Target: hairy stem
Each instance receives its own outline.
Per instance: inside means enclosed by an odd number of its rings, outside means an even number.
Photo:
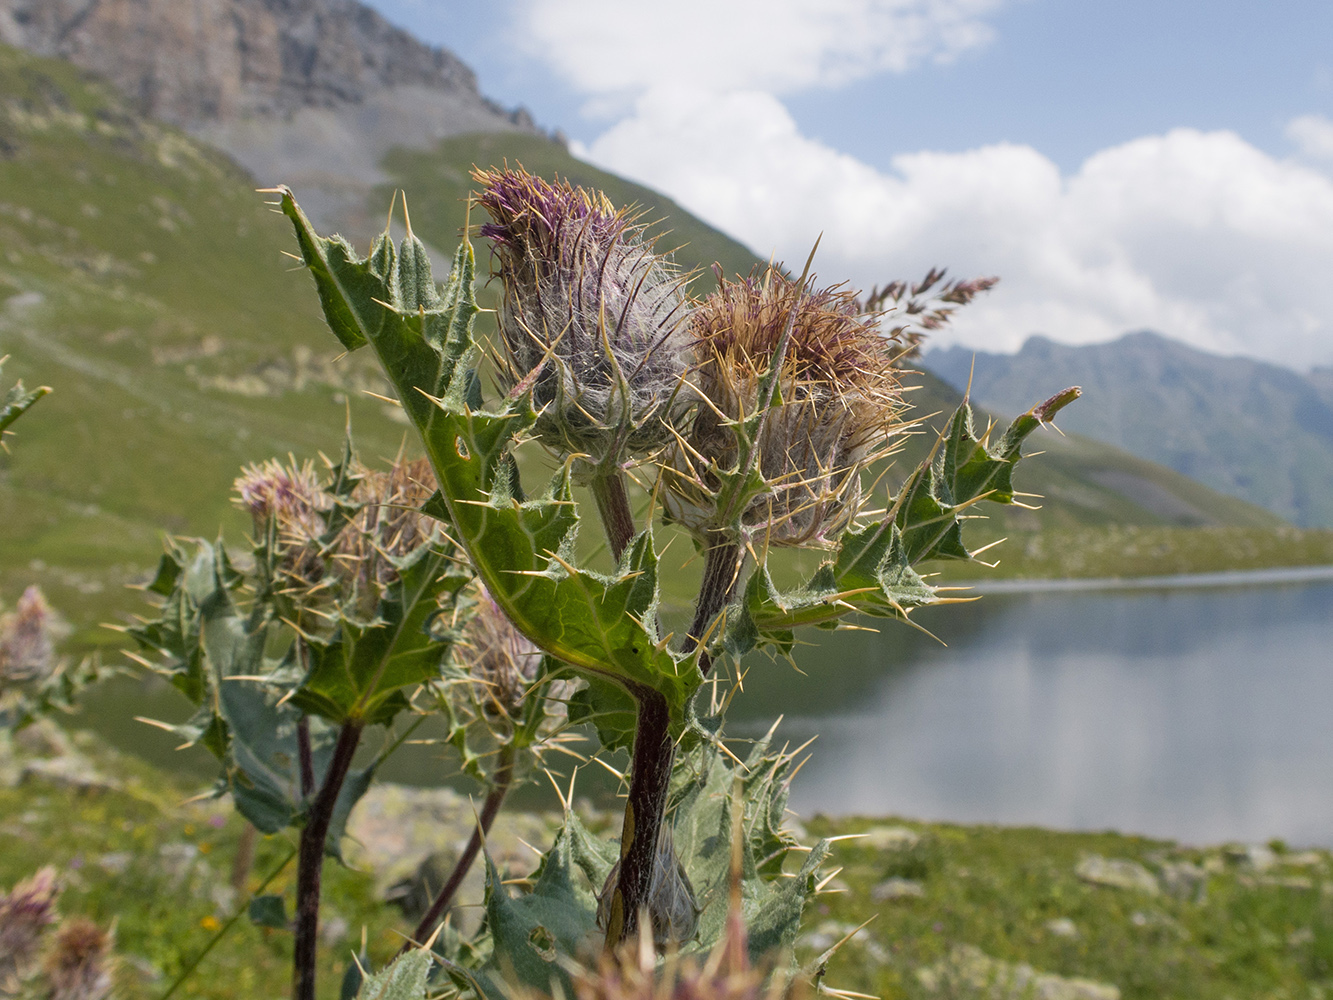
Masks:
[[[703,577],[694,617],[684,644],[684,652],[690,652],[702,641],[713,620],[730,599],[736,578],[741,552],[738,544],[730,540],[722,532],[712,532],[709,538],[709,546],[706,551]],[[706,677],[712,666],[711,657],[705,652],[700,655],[699,665],[701,671]]]
[[[299,763],[300,785],[300,793],[303,800],[308,799],[314,791],[315,779],[314,775],[313,756],[308,718],[303,715],[297,723],[297,736]]]
[[[664,815],[675,748],[669,732],[670,713],[664,696],[648,687],[636,686],[632,692],[638,702],[638,720],[632,754],[630,783],[622,830],[619,871],[607,923],[605,947],[608,951],[638,934],[640,913],[648,904],[659,833]]]
[[[347,722],[341,727],[325,778],[310,806],[299,844],[294,952],[293,1000],[315,1000],[316,953],[322,868],[327,837],[336,803],[352,762],[362,731],[361,723]]]
[[[599,512],[614,558],[618,561],[635,534],[635,526],[622,471],[614,467],[605,471],[599,468],[590,484],[591,491],[596,500]]]
[[[508,743],[500,752],[499,765],[494,777],[492,787],[485,801],[470,839],[447,880],[409,940],[405,941],[399,953],[403,954],[427,940],[469,871],[511,785],[513,776],[514,750]]]

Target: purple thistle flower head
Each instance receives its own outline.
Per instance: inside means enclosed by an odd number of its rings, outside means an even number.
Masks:
[[[670,423],[679,417],[686,348],[684,276],[669,259],[654,252],[654,243],[632,210],[615,209],[603,193],[535,177],[522,169],[474,170],[473,178],[484,187],[479,200],[492,219],[480,232],[492,242],[505,292],[498,319],[504,347],[499,374],[509,392],[530,389],[542,415],[535,429],[540,439],[555,451],[588,455],[593,463],[652,452],[670,438]]]

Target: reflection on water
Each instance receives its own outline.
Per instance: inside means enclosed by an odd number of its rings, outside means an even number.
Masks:
[[[794,741],[819,733],[814,757],[795,780],[792,806],[801,812],[892,814],[962,821],[1124,830],[1196,841],[1282,837],[1294,843],[1333,844],[1333,583],[1247,589],[989,596],[978,605],[937,609],[920,620],[950,643],[947,649],[899,626],[883,634],[841,633],[798,656],[805,678],[780,664],[751,672],[737,709],[751,717],[786,708],[784,731]]]
[[[957,821],[1116,829],[1194,841],[1285,839],[1295,844],[1333,844],[1333,582],[1251,588],[990,595],[975,604],[926,610],[919,621],[949,643],[947,647],[903,626],[887,625],[882,632],[813,633],[796,655],[803,674],[782,663],[757,662],[730,712],[732,735],[754,734],[780,713],[787,717],[779,733],[795,743],[819,733],[813,757],[796,779],[791,805],[800,812],[890,814]],[[217,773],[206,753],[173,754],[174,737],[129,721],[135,714],[182,720],[189,711],[171,689],[128,683],[99,688],[86,719],[117,744],[208,779]],[[455,769],[439,747],[417,746],[396,755],[383,777],[415,784],[439,783]],[[599,768],[578,779],[581,793],[605,800],[614,789]],[[547,803],[531,785],[525,804]]]

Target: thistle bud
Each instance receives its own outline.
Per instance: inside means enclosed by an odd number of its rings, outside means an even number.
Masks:
[[[0,618],[0,688],[6,683],[15,683],[37,679],[50,673],[54,666],[54,650],[51,625],[52,613],[40,589],[33,584],[24,591],[13,612]]]
[[[700,910],[691,881],[676,853],[670,824],[663,823],[659,835],[647,902],[654,944],[660,949],[673,945],[678,946],[692,939],[696,931]],[[610,918],[612,899],[619,879],[620,865],[618,860],[610,872],[599,896],[597,918],[599,927],[605,928]]]
[[[475,171],[473,176],[484,188],[479,201],[493,219],[480,232],[492,241],[504,288],[498,321],[504,349],[498,374],[507,391],[530,388],[541,414],[535,431],[544,444],[563,454],[585,454],[595,464],[657,449],[669,438],[668,424],[679,415],[677,397],[685,367],[683,275],[669,259],[654,252],[654,242],[631,210],[616,210],[602,193],[538,178],[521,169]]]
[[[351,499],[360,507],[335,540],[330,556],[345,584],[353,584],[361,594],[373,596],[378,589],[398,578],[394,562],[414,552],[424,544],[442,541],[443,530],[439,522],[419,510],[436,488],[434,473],[427,459],[407,460],[400,456],[387,471],[358,470],[358,482]]]
[[[773,267],[762,276],[724,283],[693,311],[689,332],[696,355],[695,382],[702,401],[690,432],[674,445],[664,466],[666,489],[663,499],[666,516],[702,536],[711,531],[760,535],[770,544],[819,547],[829,545],[859,511],[861,496],[860,471],[884,450],[900,423],[902,404],[894,341],[881,334],[875,317],[865,315],[852,292],[836,287],[808,293]],[[771,366],[789,320],[793,324],[771,407],[757,427],[757,469],[766,484],[731,515],[716,508],[721,473],[736,471],[742,457],[742,424],[761,409],[761,382]]]
[[[56,900],[58,893],[54,868],[47,866],[31,877],[16,884],[8,894],[0,893],[0,996],[17,992],[18,980],[23,979],[36,957],[46,930],[57,919]]]
[[[313,464],[307,461],[298,465],[293,458],[285,465],[275,458],[261,463],[253,463],[242,468],[241,475],[234,481],[235,503],[251,515],[256,535],[261,538],[267,537],[272,527],[276,569],[284,578],[284,586],[298,595],[319,588],[325,573],[325,563],[320,551],[319,541],[326,529],[324,517],[331,504],[323,491]]]
[[[469,673],[474,680],[474,695],[482,716],[493,720],[514,718],[528,689],[538,675],[542,656],[541,650],[518,631],[488,593],[483,591],[474,614],[466,624],[459,651],[467,660]]]

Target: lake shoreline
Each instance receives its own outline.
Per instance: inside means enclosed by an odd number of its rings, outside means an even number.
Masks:
[[[980,595],[995,594],[1121,590],[1183,589],[1263,586],[1297,584],[1333,580],[1333,564],[1262,569],[1128,577],[1058,578],[975,580],[959,581],[951,586],[965,587]]]

